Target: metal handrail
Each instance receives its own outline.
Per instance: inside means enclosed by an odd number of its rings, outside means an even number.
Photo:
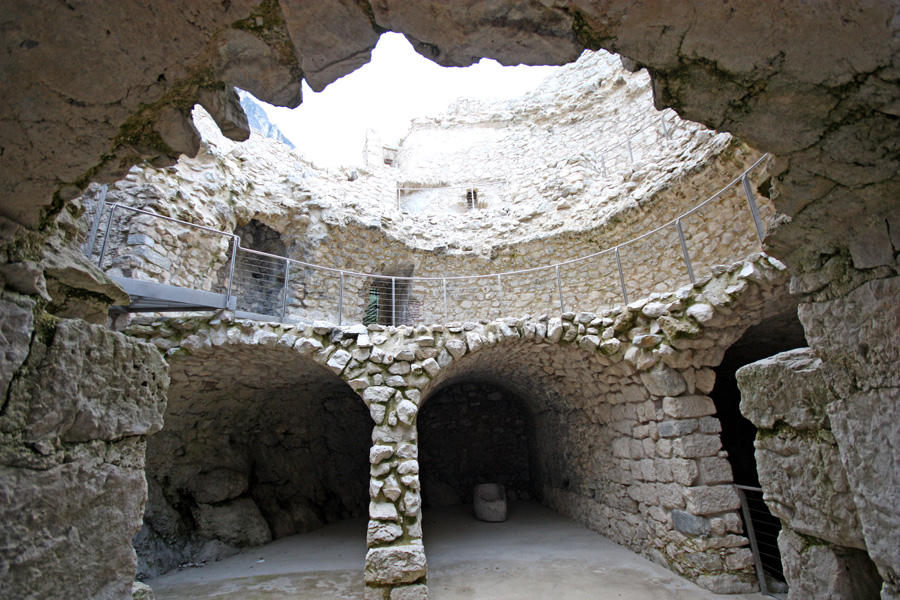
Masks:
[[[724,193],[745,179],[745,177],[771,155],[767,153],[760,158],[744,172],[712,196],[689,210],[659,226],[636,237],[610,248],[576,258],[547,265],[522,269],[474,275],[430,276],[393,276],[392,279],[412,281],[471,280],[477,279],[503,277],[554,269],[577,263],[610,253],[616,253],[620,249],[646,238],[666,228],[677,224],[677,222],[695,213],[718,198]],[[107,206],[124,209],[212,232],[220,235],[236,238],[238,250],[285,261],[301,266],[334,273],[366,278],[386,278],[384,274],[369,273],[323,266],[247,248],[240,246],[240,239],[236,234],[224,232],[205,226],[199,225],[117,203],[108,203]],[[102,254],[97,265],[102,264]]]

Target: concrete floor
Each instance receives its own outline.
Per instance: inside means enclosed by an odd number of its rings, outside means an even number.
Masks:
[[[481,523],[471,515],[471,506],[426,510],[424,528],[427,553],[429,597],[433,600],[547,600],[611,600],[620,598],[631,600],[764,600],[761,594],[719,596],[706,591],[572,521],[534,503],[512,503],[506,523]],[[186,600],[214,598],[218,600],[309,600],[362,600],[362,568],[364,563],[366,519],[360,518],[332,524],[315,532],[284,538],[214,564],[172,572],[149,582],[158,600]]]

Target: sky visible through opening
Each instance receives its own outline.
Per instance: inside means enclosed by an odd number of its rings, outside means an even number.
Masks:
[[[331,84],[320,93],[315,93],[303,82],[303,103],[294,110],[261,103],[270,119],[295,145],[298,151],[319,166],[332,167],[361,164],[363,148],[367,129],[376,129],[386,145],[394,144],[406,134],[411,118],[439,114],[458,98],[505,99],[517,97],[536,87],[539,82],[552,73],[555,67],[502,66],[494,60],[484,59],[472,67],[458,68],[441,67],[416,53],[409,42],[401,34],[387,33],[382,35],[368,64]]]

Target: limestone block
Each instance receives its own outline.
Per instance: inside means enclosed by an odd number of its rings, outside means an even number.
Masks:
[[[709,485],[714,485],[726,483],[731,483],[733,480],[733,475],[730,463],[727,459],[719,457],[707,457],[699,459],[699,466],[700,482]]]
[[[22,428],[24,439],[32,441],[56,438],[66,442],[84,442],[97,439],[111,441],[130,435],[144,435],[158,431],[162,426],[162,414],[165,408],[165,393],[169,383],[168,369],[160,354],[153,346],[99,326],[73,320],[63,320],[58,324],[50,346],[45,348],[37,341],[26,364],[35,376],[14,382],[10,387],[5,419],[15,422]]]
[[[455,358],[461,358],[466,352],[466,343],[461,340],[453,339],[448,339],[444,345],[451,355]]]
[[[370,450],[369,458],[372,465],[377,464],[393,456],[394,451],[393,446],[376,444]]]
[[[818,436],[804,436],[785,434],[760,436],[756,443],[756,457],[759,476],[766,493],[766,500],[770,510],[788,526],[797,532],[826,540],[837,545],[865,549],[865,544],[853,495],[834,440],[826,430],[820,430]]]
[[[657,424],[657,431],[660,437],[667,438],[680,437],[685,436],[697,430],[700,422],[696,419],[683,419],[674,421],[664,421]]]
[[[740,499],[734,488],[728,484],[718,486],[702,486],[686,488],[684,493],[688,511],[696,515],[704,515],[740,509]]]
[[[759,590],[754,576],[746,575],[740,575],[727,573],[718,575],[702,575],[695,581],[699,586],[718,594],[747,594]]]
[[[705,324],[711,321],[715,315],[715,310],[710,304],[702,303],[698,303],[691,306],[687,309],[686,314],[696,320],[701,324]]]
[[[370,520],[368,524],[367,535],[367,545],[380,544],[378,545],[390,543],[403,535],[403,529],[399,524],[385,521]]]
[[[365,580],[367,584],[387,585],[402,583],[413,583],[426,575],[426,560],[423,545],[401,545],[369,549],[366,556],[365,571]]]
[[[505,487],[500,484],[480,484],[475,486],[474,497],[474,509],[475,515],[478,520],[490,522],[504,522],[507,518],[507,501]]]
[[[864,551],[829,545],[818,540],[800,535],[785,527],[779,534],[778,543],[782,558],[782,564],[789,588],[788,600],[805,600],[809,598],[819,598],[831,600],[878,600],[881,586],[881,579],[874,565]]]
[[[671,514],[673,527],[677,531],[690,535],[709,535],[711,531],[710,523],[708,519],[679,510],[673,510]]]
[[[343,349],[339,349],[331,355],[326,364],[335,374],[340,374],[348,364],[352,357],[350,353]]]
[[[711,398],[704,396],[681,396],[679,397],[665,397],[663,401],[663,411],[670,417],[679,419],[697,417],[701,417],[714,414],[716,411],[714,403]]]
[[[399,521],[400,519],[396,506],[391,502],[376,502],[374,501],[369,503],[369,515],[370,519],[378,521]]]
[[[391,589],[390,596],[390,600],[428,600],[427,587],[423,584],[416,585],[397,587]]]
[[[682,375],[676,371],[666,368],[662,368],[649,373],[641,373],[640,377],[642,382],[653,395],[662,397],[669,396],[677,396],[682,393],[687,389],[686,383]]]
[[[736,375],[741,394],[741,413],[759,428],[771,429],[779,420],[796,429],[816,429],[829,426],[826,407],[837,398],[827,383],[822,362],[808,347],[781,353],[740,368]]]
[[[721,440],[718,435],[700,434],[692,434],[684,437],[673,439],[673,452],[675,456],[686,458],[695,458],[715,456],[721,448]]]
[[[415,419],[419,408],[414,403],[405,399],[397,404],[396,411],[399,420],[407,425],[411,425]]]
[[[200,504],[192,511],[200,534],[205,537],[221,540],[226,543],[239,547],[262,545],[272,540],[271,532],[256,503],[251,498],[240,498],[231,501],[214,505],[210,504]]]
[[[699,468],[696,461],[692,460],[674,458],[670,460],[671,470],[675,482],[687,486],[693,485],[699,475]]]

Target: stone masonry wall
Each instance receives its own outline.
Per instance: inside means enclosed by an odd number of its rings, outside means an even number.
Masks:
[[[532,475],[543,502],[715,591],[752,591],[755,577],[746,538],[740,535],[737,496],[730,484],[731,472],[721,448],[713,402],[705,395],[715,383],[712,367],[720,362],[724,349],[759,319],[766,304],[782,289],[787,276],[777,261],[760,256],[720,271],[716,277],[664,296],[656,296],[602,313],[566,313],[562,318],[504,319],[485,324],[470,323],[409,327],[311,325],[303,328],[231,320],[226,317],[185,319],[168,336],[167,357],[176,373],[182,360],[204,365],[206,376],[191,378],[199,390],[222,377],[211,358],[228,349],[244,364],[252,365],[251,356],[262,356],[270,372],[260,380],[276,388],[279,376],[296,371],[278,365],[319,363],[358,391],[374,422],[370,462],[368,554],[366,564],[367,597],[379,600],[424,592],[427,571],[422,533],[417,417],[418,409],[435,391],[469,379],[502,385],[523,399],[535,419],[535,465]],[[159,340],[154,327],[133,328],[134,334]]]
[[[882,581],[868,554],[853,495],[829,419],[830,406],[838,399],[823,376],[823,363],[807,348],[782,353],[741,368],[737,373],[741,394],[741,411],[759,429],[755,445],[758,471],[766,502],[770,509],[783,523],[778,543],[789,588],[789,600],[817,597],[852,600],[879,599]]]

